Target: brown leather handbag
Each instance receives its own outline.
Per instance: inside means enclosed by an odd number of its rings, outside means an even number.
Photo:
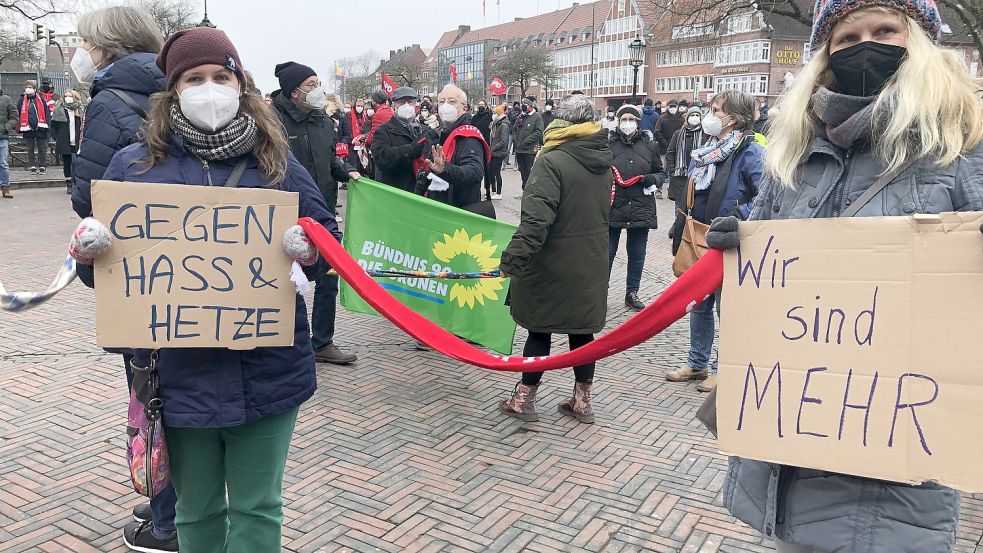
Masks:
[[[676,211],[686,217],[683,225],[680,244],[673,261],[673,272],[678,277],[682,275],[709,250],[706,239],[709,226],[692,218],[692,212],[695,201],[695,183],[693,177],[689,177],[685,213],[680,208]]]

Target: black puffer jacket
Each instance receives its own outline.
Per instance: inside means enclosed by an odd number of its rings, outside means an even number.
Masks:
[[[286,95],[277,90],[271,94],[273,105],[279,115],[282,122],[293,154],[310,174],[321,192],[330,211],[334,214],[338,195],[338,181],[345,182],[349,180],[348,173],[356,170],[336,155],[336,144],[340,141],[336,131],[334,121],[321,110],[313,110],[306,113],[297,108]]]
[[[429,181],[421,179],[417,185],[417,193],[425,193],[430,198],[439,202],[463,208],[481,201],[481,184],[484,177],[486,165],[486,145],[480,138],[462,137],[457,139],[453,157],[445,162],[445,170],[437,175],[449,184],[448,189],[443,191],[429,190]],[[471,124],[471,116],[465,112],[455,123],[439,128],[439,141],[442,146],[453,131],[459,127]],[[432,154],[427,153],[427,158],[432,158]]]
[[[629,187],[616,186],[614,199],[611,208],[609,226],[613,228],[657,228],[657,213],[654,194],[645,195],[645,188],[662,182],[665,178],[656,143],[648,137],[647,133],[637,131],[631,138],[618,131],[610,133],[610,148],[614,158],[614,167],[618,169],[624,181],[641,175],[645,177],[638,182]]]
[[[376,167],[376,180],[408,192],[414,192],[418,177],[414,170],[414,161],[429,150],[430,144],[427,140],[427,134],[421,130],[425,127],[417,123],[411,124],[399,117],[394,117],[377,128],[371,148],[372,159]]]

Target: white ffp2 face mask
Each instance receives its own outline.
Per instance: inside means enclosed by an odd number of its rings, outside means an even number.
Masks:
[[[626,136],[632,136],[636,132],[638,128],[638,123],[631,121],[633,122],[625,122],[621,123],[619,127],[622,133]]]
[[[438,114],[441,120],[446,123],[451,123],[457,120],[459,116],[457,108],[449,104],[445,103],[439,106],[438,110]]]
[[[702,126],[703,132],[711,136],[719,136],[722,130],[723,126],[722,120],[711,112],[708,112],[704,117],[702,121]]]
[[[97,65],[92,61],[91,52],[95,47],[88,50],[77,48],[70,62],[70,66],[78,81],[84,84],[90,84],[98,70]]]
[[[414,105],[407,103],[399,105],[396,113],[398,117],[405,119],[413,119],[416,115],[416,109]]]
[[[238,89],[222,85],[210,81],[199,85],[185,89],[180,95],[180,108],[185,117],[196,127],[203,131],[213,133],[227,126],[237,115],[240,104],[240,97]]]
[[[326,89],[323,83],[305,94],[304,103],[313,108],[314,109],[323,109],[326,104]]]

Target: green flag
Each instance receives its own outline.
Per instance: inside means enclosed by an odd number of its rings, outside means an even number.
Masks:
[[[361,177],[349,185],[343,246],[366,270],[385,270],[483,272],[498,269],[501,253],[509,242],[515,230],[514,226],[481,216]],[[505,303],[508,284],[502,279],[445,280],[409,277],[390,278],[379,278],[380,285],[404,304],[449,331],[507,355],[511,353],[516,326]],[[350,286],[343,284],[340,303],[349,310],[364,313],[376,313]]]

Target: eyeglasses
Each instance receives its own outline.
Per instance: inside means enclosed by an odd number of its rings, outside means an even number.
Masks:
[[[319,80],[314,83],[315,84],[309,85],[301,85],[299,88],[305,92],[309,92],[321,86],[322,82]]]

